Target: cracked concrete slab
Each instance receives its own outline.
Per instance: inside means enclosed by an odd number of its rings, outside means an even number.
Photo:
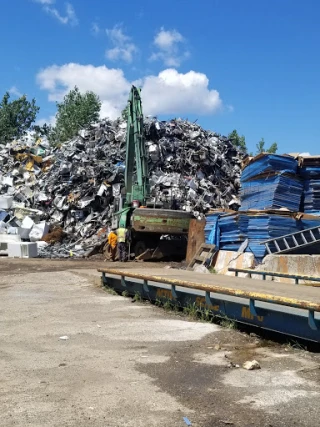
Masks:
[[[235,330],[227,330],[215,325],[192,321],[181,315],[164,311],[152,305],[107,293],[96,285],[96,275],[86,266],[82,275],[68,270],[63,263],[50,264],[47,270],[41,260],[32,260],[32,270],[28,273],[27,264],[23,262],[23,272],[12,271],[1,262],[2,274],[0,278],[0,403],[2,410],[1,424],[7,427],[20,426],[45,426],[95,427],[184,426],[183,416],[187,416],[195,427],[222,427],[228,420],[238,427],[319,426],[320,356],[275,343],[271,344]],[[230,368],[230,363],[242,365],[244,360],[259,360],[262,370],[249,372],[241,368]],[[68,336],[68,340],[59,340],[64,335]]]

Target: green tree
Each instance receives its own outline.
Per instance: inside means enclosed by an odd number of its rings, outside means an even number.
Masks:
[[[44,136],[49,137],[53,131],[53,129],[52,125],[45,123],[42,126],[36,125],[33,126],[32,129],[39,137],[43,137]]]
[[[235,146],[244,150],[245,151],[247,151],[246,143],[245,138],[243,135],[241,136],[238,134],[237,130],[233,130],[228,136],[228,138]]]
[[[78,87],[75,86],[64,98],[62,102],[57,104],[56,126],[54,130],[55,138],[61,142],[63,142],[75,136],[81,129],[98,120],[101,107],[101,102],[99,98],[95,93],[88,91],[83,94],[79,91]]]
[[[123,120],[127,120],[128,118],[128,111],[127,107],[123,109],[121,113],[122,118]]]
[[[51,145],[56,146],[59,144],[59,140],[57,136],[57,132],[55,127],[50,124],[45,123],[41,126],[37,125],[32,126],[33,135],[35,139],[46,137],[51,144]]]
[[[39,108],[36,104],[35,98],[28,102],[25,94],[17,99],[10,101],[10,95],[7,91],[0,102],[0,143],[3,144],[16,138],[20,138],[22,136],[30,129],[36,118]]]
[[[256,144],[257,152],[257,154],[265,152],[265,143],[264,138],[260,138],[262,139]]]
[[[274,142],[267,150],[268,153],[272,153],[273,154],[277,152],[278,148],[277,142]]]
[[[260,138],[262,139],[256,145],[257,150],[257,154],[264,153],[268,153],[273,154],[277,152],[278,146],[276,142],[273,143],[269,148],[265,148],[265,142],[264,138]]]

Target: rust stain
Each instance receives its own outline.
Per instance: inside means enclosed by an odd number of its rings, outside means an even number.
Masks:
[[[287,273],[287,263],[284,261],[286,261],[284,256],[280,255],[280,257],[278,259],[278,266],[277,271],[284,273]]]
[[[280,255],[277,271],[279,272],[288,274],[288,260],[287,256]],[[280,282],[285,283],[293,283],[293,280],[289,278],[285,278],[281,277],[279,279]]]
[[[189,228],[188,239],[188,243],[186,259],[187,264],[189,264],[199,249],[202,243],[205,243],[205,235],[204,233],[205,221],[200,221],[196,219],[191,219]]]

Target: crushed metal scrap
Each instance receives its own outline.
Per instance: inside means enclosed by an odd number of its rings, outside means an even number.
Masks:
[[[58,147],[52,148],[46,139],[36,140],[30,139],[9,143],[1,148],[0,155],[0,233],[16,235],[16,239],[29,240],[33,234],[33,242],[42,239],[48,232],[49,227],[53,237],[46,237],[44,245],[39,245],[39,256],[52,257],[86,256],[92,253],[105,242],[114,209],[112,200],[121,190],[121,185],[124,181],[126,130],[126,122],[119,119],[114,121],[104,120],[81,131],[78,136]],[[192,212],[196,217],[200,217],[211,208],[234,208],[239,206],[238,194],[240,185],[241,162],[244,155],[226,138],[212,132],[203,130],[199,125],[183,120],[159,121],[153,117],[145,120],[146,143],[149,154],[149,161],[151,192],[154,202],[161,201],[166,202],[175,208]]]

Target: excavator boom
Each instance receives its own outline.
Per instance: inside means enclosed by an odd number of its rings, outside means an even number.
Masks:
[[[145,205],[150,192],[148,174],[148,162],[144,137],[142,103],[139,89],[132,85],[127,107],[127,129],[126,152],[125,186],[126,194],[126,203],[129,207],[133,201],[136,200],[140,202],[140,204]]]

